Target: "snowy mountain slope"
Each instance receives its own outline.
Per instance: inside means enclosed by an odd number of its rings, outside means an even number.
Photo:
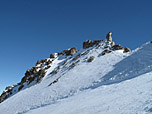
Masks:
[[[130,80],[125,81],[121,83],[116,83],[111,85],[107,85],[101,86],[95,89],[90,89],[83,92],[77,94],[71,97],[66,99],[60,100],[57,103],[32,110],[24,114],[151,114],[152,112],[152,72],[149,72],[138,77]]]
[[[113,89],[120,84],[119,88],[125,88],[131,84],[127,82],[123,82],[116,84],[103,86],[103,84],[106,84],[123,81],[140,75],[147,72],[151,71],[151,60],[152,52],[151,43],[146,44],[139,49],[132,53],[123,53],[125,50],[121,49],[113,51],[111,47],[110,42],[105,40],[96,45],[92,46],[89,48],[80,50],[76,53],[71,56],[67,56],[63,54],[58,54],[60,55],[55,54],[55,57],[50,64],[51,68],[45,69],[45,75],[39,83],[36,83],[38,77],[37,76],[28,89],[26,85],[28,81],[24,83],[24,87],[20,92],[16,92],[13,96],[10,97],[0,104],[0,113],[7,114],[37,113],[42,114],[37,111],[45,109],[45,108],[50,107],[49,111],[56,110],[56,108],[50,108],[56,106],[62,106],[62,101],[66,106],[65,108],[68,108],[68,103],[72,102],[75,104],[69,104],[71,106],[78,103],[79,96],[86,97],[86,94],[96,97],[94,95],[98,98],[101,91],[103,91],[100,99],[93,99],[98,100],[104,99],[103,96],[109,96],[113,94]],[[81,105],[83,107],[78,107],[73,109],[72,114],[76,113],[81,113],[86,108]],[[111,107],[115,104],[115,99],[122,96],[117,96],[106,101],[108,102],[112,102]],[[130,96],[129,91],[134,91],[132,86],[133,86],[137,79],[136,78],[131,80],[134,83],[129,87],[133,90],[128,90],[127,93]],[[145,84],[146,80],[151,81],[150,75],[149,77],[148,75],[144,82],[143,80],[143,85],[150,86]],[[82,102],[87,109],[93,105],[87,105],[84,100]],[[103,56],[102,54],[105,49],[111,52]],[[103,108],[98,106],[95,111],[99,110],[99,114]],[[66,111],[61,108],[63,112],[68,114],[70,110]],[[93,61],[89,63],[90,57],[94,57]],[[48,67],[44,64],[37,64],[43,67]],[[135,65],[131,67],[133,59]],[[68,101],[73,98],[78,99],[76,100]],[[134,111],[128,107],[126,110]],[[120,94],[126,93],[120,90]],[[109,88],[109,92],[107,89],[103,89],[104,87]],[[80,109],[79,112],[76,111],[77,108]],[[128,99],[132,100],[131,95]],[[125,99],[122,98],[122,101],[125,102]],[[50,61],[49,57],[46,61]],[[143,79],[139,79],[139,83]],[[89,114],[93,113],[85,111]],[[149,91],[148,89],[142,91]],[[142,70],[144,72],[138,72]],[[112,112],[112,109],[108,110]],[[88,97],[86,100],[90,99]],[[67,101],[67,104],[65,102],[63,101]],[[59,111],[55,113],[60,113]],[[150,94],[147,95],[150,97]],[[115,92],[119,93],[119,91]],[[95,105],[95,101],[93,104]],[[118,105],[118,107],[122,107]],[[144,76],[139,77],[145,77]]]
[[[114,68],[116,68],[109,73],[100,79],[102,80],[101,83],[104,84],[108,84],[122,81],[128,79],[133,78],[142,74],[144,74],[148,72],[152,71],[152,43],[148,43],[150,42],[147,43],[143,45],[139,48],[138,48],[134,51],[133,51],[131,55],[127,57],[118,63],[114,65]],[[100,84],[99,85],[100,87]]]

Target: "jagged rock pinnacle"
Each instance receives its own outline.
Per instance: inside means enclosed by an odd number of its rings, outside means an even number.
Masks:
[[[112,32],[109,32],[106,37],[108,41],[111,41],[112,43],[112,36],[111,38]]]

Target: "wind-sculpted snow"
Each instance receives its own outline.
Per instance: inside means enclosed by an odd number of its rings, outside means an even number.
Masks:
[[[129,93],[130,90],[126,91],[124,90],[120,91],[121,89],[126,88],[131,84],[124,82],[113,85],[106,85],[102,86],[103,84],[107,84],[111,83],[118,82],[132,78],[151,71],[152,59],[152,44],[147,43],[139,49],[132,53],[123,53],[123,50],[113,51],[103,56],[102,55],[106,42],[102,41],[100,46],[96,46],[85,49],[81,49],[75,54],[71,57],[67,57],[63,55],[58,56],[52,63],[52,67],[48,69],[45,76],[41,82],[31,87],[26,89],[7,99],[0,104],[0,113],[5,114],[21,114],[25,113],[45,114],[51,113],[52,114],[93,114],[91,113],[100,114],[105,111],[110,113],[114,110],[117,112],[119,108],[126,110],[130,110],[132,106],[138,109],[135,105],[131,105],[125,108],[122,105],[126,106],[136,101],[134,96],[132,100],[132,93]],[[141,92],[141,96],[143,92],[144,96],[151,88],[147,89],[145,93],[144,92],[145,87],[150,87],[150,83],[145,86],[140,86],[144,88]],[[135,78],[132,85],[130,88],[133,93],[140,98],[140,91],[136,95],[132,88],[135,84],[136,80]],[[144,80],[143,85],[147,82],[151,82],[151,78],[143,78],[138,80],[138,84],[142,79],[146,79]],[[94,60],[91,62],[87,62],[88,58],[93,56]],[[138,106],[142,108],[143,103],[138,102]],[[110,109],[116,104],[114,103],[118,104],[116,109]],[[148,109],[141,109],[142,111],[145,110],[150,111],[150,107],[148,103]],[[130,97],[126,98],[131,101],[125,101],[126,94]],[[56,106],[61,107],[61,112],[59,108],[55,108]],[[91,106],[95,108],[95,110],[91,110]],[[80,98],[82,101],[82,106],[79,100]],[[75,108],[74,105],[80,105]],[[70,105],[70,109],[68,109],[68,105]],[[48,111],[44,111],[45,107]],[[90,109],[90,113],[86,111]],[[89,102],[88,105],[84,102]],[[139,90],[138,87],[135,91]],[[93,99],[90,102],[89,99]],[[65,103],[65,109],[63,108]],[[137,110],[133,110],[134,113]],[[97,104],[93,101],[95,100]],[[64,102],[67,101],[67,104]],[[143,102],[147,102],[140,100]],[[150,96],[146,97],[149,98]],[[111,96],[114,95],[114,97]],[[108,113],[106,114],[112,114]]]
[[[133,78],[142,74],[144,74],[148,72],[152,71],[152,43],[147,43],[145,44],[132,53],[133,54],[129,56],[121,61],[115,65],[113,66],[115,67],[114,70],[109,73],[103,77],[102,77],[101,81],[102,79],[102,84],[108,84],[118,82],[132,78]]]

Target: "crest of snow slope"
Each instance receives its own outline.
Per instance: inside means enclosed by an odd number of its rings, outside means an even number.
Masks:
[[[133,78],[139,75],[152,71],[152,43],[147,43],[145,44],[139,48],[136,49],[131,56],[126,57],[123,61],[121,61],[117,64],[114,65],[115,69],[114,70],[103,77],[102,78],[102,83],[106,84],[111,83],[119,82],[127,79]]]

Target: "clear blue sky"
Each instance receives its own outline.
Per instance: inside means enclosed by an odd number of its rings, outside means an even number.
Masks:
[[[114,33],[112,36],[114,41],[118,44],[129,47],[133,49],[148,41],[152,40],[151,36],[152,30],[152,0],[1,0],[0,3],[0,92],[7,86],[14,84],[20,81],[24,74],[27,69],[35,65],[36,61],[49,57],[50,53],[59,52],[63,50],[74,46],[80,49],[82,46],[83,41],[89,39],[93,40],[98,39],[105,39],[105,35],[110,31]]]

